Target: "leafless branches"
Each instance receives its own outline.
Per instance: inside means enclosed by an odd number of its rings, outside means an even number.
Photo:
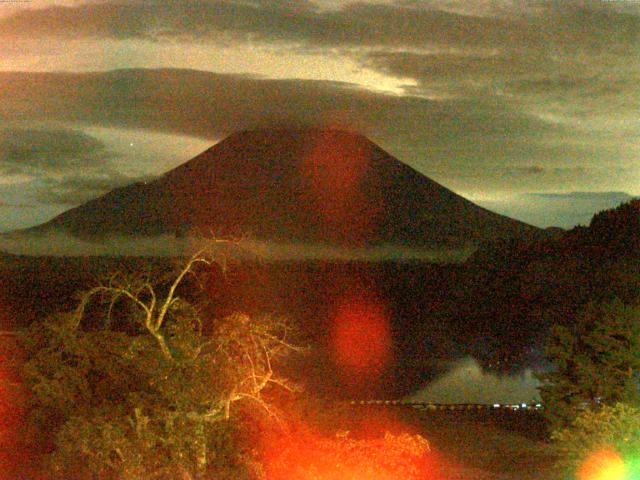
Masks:
[[[220,320],[211,338],[202,338],[193,348],[191,360],[207,357],[224,372],[226,387],[222,402],[212,401],[203,413],[194,414],[204,421],[211,421],[220,417],[229,418],[232,403],[245,400],[255,402],[271,415],[272,410],[260,394],[271,385],[291,391],[298,389],[295,385],[274,372],[274,362],[290,353],[304,351],[290,340],[290,326],[286,321],[270,317],[253,318],[239,313]],[[167,339],[165,325],[170,313],[177,307],[181,299],[178,295],[178,289],[188,275],[193,274],[197,264],[210,265],[217,262],[215,255],[215,246],[231,243],[223,240],[214,240],[194,253],[168,280],[169,284],[160,289],[157,279],[152,278],[150,274],[132,274],[116,271],[97,285],[82,294],[75,315],[75,327],[79,327],[84,318],[89,304],[96,299],[106,306],[106,323],[110,324],[114,306],[120,301],[130,302],[140,313],[139,321],[146,332],[152,336],[164,358],[171,363],[177,362]],[[198,323],[198,336],[202,335],[202,324],[199,318],[194,318]]]
[[[195,252],[179,270],[171,282],[167,292],[160,296],[157,284],[153,282],[149,275],[131,274],[126,274],[121,271],[116,271],[98,285],[83,293],[75,313],[76,326],[79,326],[85,314],[86,308],[93,298],[99,295],[102,301],[108,303],[107,317],[106,321],[110,323],[113,307],[119,300],[124,299],[136,306],[143,313],[142,322],[143,326],[155,339],[165,358],[171,361],[173,358],[162,331],[168,313],[180,299],[177,295],[177,290],[188,274],[192,273],[197,264],[204,264],[209,265],[214,261],[215,247],[228,241],[214,239],[204,247]]]

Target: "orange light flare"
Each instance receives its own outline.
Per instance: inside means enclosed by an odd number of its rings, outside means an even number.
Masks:
[[[627,468],[623,459],[616,451],[610,448],[604,448],[591,454],[579,468],[577,474],[577,480],[629,480],[627,474]]]
[[[263,461],[267,480],[419,480],[442,480],[438,458],[431,450],[427,440],[417,435],[386,433],[373,437],[362,436],[355,432],[341,432],[332,436],[315,433],[306,427],[297,428],[295,433],[291,433],[270,439],[264,453]]]
[[[343,402],[335,402],[317,399],[312,398],[294,399],[282,406],[285,413],[278,424],[271,422],[261,424],[253,432],[258,462],[264,466],[265,480],[445,480],[448,465],[446,459],[429,444],[429,438],[420,436],[421,424],[408,421],[401,412],[374,406],[353,406]]]
[[[366,292],[351,295],[339,302],[330,320],[330,342],[334,360],[341,373],[350,380],[357,384],[374,380],[378,376],[386,371],[393,359],[392,348],[392,339],[390,327],[389,315],[382,301],[374,295]]]
[[[11,336],[0,335],[0,478],[12,478],[25,462],[27,455],[25,447],[20,440],[19,435],[24,415],[24,398],[21,386],[18,380],[18,376],[15,370],[17,352],[13,343],[16,339]]]
[[[368,197],[368,192],[363,180],[371,166],[371,147],[357,136],[341,131],[324,129],[301,164],[303,178],[307,179],[311,195],[320,216],[330,233],[338,238],[361,239],[375,227],[375,219],[382,206],[373,204]]]

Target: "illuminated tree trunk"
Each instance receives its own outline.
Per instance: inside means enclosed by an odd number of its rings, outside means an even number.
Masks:
[[[206,438],[204,423],[203,421],[198,421],[195,426],[196,442],[196,479],[199,480],[203,479],[206,473],[208,462]]]

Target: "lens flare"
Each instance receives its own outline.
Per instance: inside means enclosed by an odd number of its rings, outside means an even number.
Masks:
[[[17,470],[24,464],[25,456],[24,445],[21,445],[18,435],[24,415],[22,401],[21,390],[12,360],[16,358],[17,351],[14,344],[15,340],[11,337],[0,336],[0,478],[16,478]]]
[[[382,303],[373,296],[365,294],[358,296],[354,296],[346,299],[339,304],[332,319],[331,326],[331,340],[334,359],[341,372],[356,380],[367,381],[383,372],[390,363],[392,355],[392,342],[388,315]]]
[[[341,432],[333,436],[314,434],[309,429],[301,428],[293,435],[286,435],[270,440],[265,459],[266,479],[271,480],[394,480],[398,479],[411,480],[441,480],[439,470],[432,460],[428,441],[418,435],[388,433],[372,438],[353,438],[350,432]]]
[[[640,458],[634,455],[634,456],[624,458],[626,469],[626,475],[625,480],[640,480]]]
[[[317,210],[327,229],[326,233],[337,239],[361,240],[374,228],[379,205],[372,205],[368,199],[364,180],[371,167],[371,146],[355,135],[335,130],[325,130],[318,137],[301,164],[303,178],[307,179],[312,197],[315,202]]]
[[[579,468],[577,474],[577,480],[634,480],[628,477],[628,470],[621,456],[612,449],[605,448],[597,451],[591,454]]]

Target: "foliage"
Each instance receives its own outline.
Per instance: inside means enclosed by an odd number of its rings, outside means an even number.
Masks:
[[[552,436],[559,459],[557,465],[559,469],[559,473],[567,478],[573,478],[577,473],[579,478],[600,478],[593,471],[591,476],[586,475],[586,470],[594,457],[600,460],[600,469],[607,468],[606,461],[608,457],[620,463],[627,472],[633,471],[633,475],[626,476],[623,478],[637,478],[640,473],[637,461],[640,454],[640,409],[621,403],[617,403],[613,406],[604,406],[597,411],[589,409],[581,413],[569,427],[554,432]]]
[[[553,327],[545,351],[547,357],[552,363],[555,369],[539,376],[542,383],[540,390],[545,409],[545,413],[554,429],[565,427],[570,424],[580,410],[585,408],[598,409],[600,405],[612,405],[620,401],[634,405],[640,405],[639,375],[640,371],[640,309],[636,306],[625,305],[617,299],[609,303],[590,303],[577,315],[572,327],[557,325]]]
[[[623,252],[631,252],[637,254],[640,247],[640,199],[634,199],[615,208],[598,212],[591,220],[589,231],[592,237],[601,244],[606,245],[609,251],[614,254],[619,254]]]
[[[210,265],[210,257],[199,251],[163,285],[151,275],[115,273],[103,283],[85,292],[76,312],[56,315],[32,326],[23,335],[29,360],[24,364],[23,377],[31,392],[32,420],[50,435],[49,465],[57,478],[72,479],[222,478],[222,471],[229,473],[231,479],[248,475],[249,459],[235,447],[237,410],[234,405],[249,402],[273,416],[274,410],[264,395],[270,387],[294,388],[273,369],[290,353],[298,349],[288,341],[289,327],[285,322],[270,317],[256,318],[235,314],[214,323],[206,332],[198,309],[177,295],[178,289],[197,264]]]
[[[388,480],[400,478],[406,480],[433,478],[427,475],[425,456],[430,450],[428,441],[419,435],[400,434],[396,435],[386,432],[383,438],[361,439],[351,438],[348,432],[342,432],[333,437],[319,437],[308,434],[302,436],[299,431],[296,436],[287,438],[280,442],[276,442],[277,452],[267,466],[269,477],[275,480],[282,480],[293,478],[300,480],[355,480],[365,478],[373,478],[381,480]]]

